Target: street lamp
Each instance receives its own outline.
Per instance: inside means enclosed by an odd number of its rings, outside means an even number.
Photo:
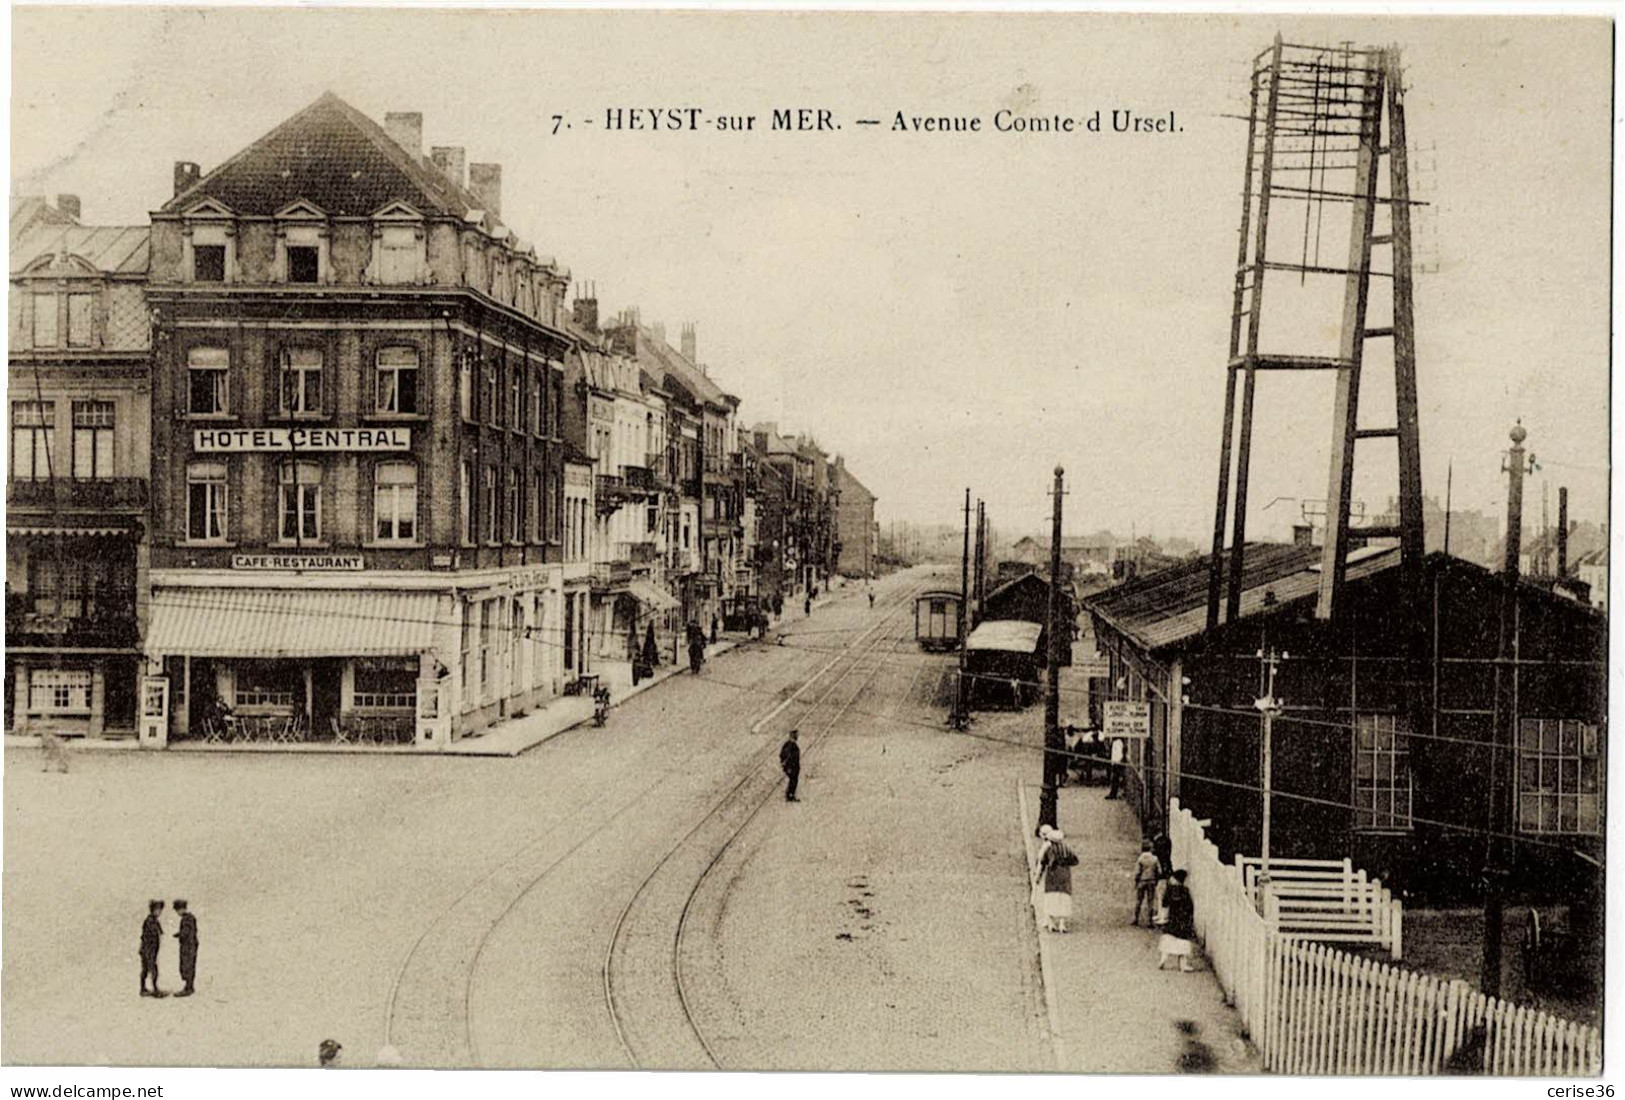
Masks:
[[[1262,760],[1262,786],[1263,798],[1260,886],[1261,892],[1270,882],[1269,865],[1271,850],[1272,768],[1273,721],[1284,706],[1284,701],[1274,695],[1278,658],[1272,649],[1268,655],[1268,684],[1266,694],[1255,700],[1254,705],[1263,715]],[[1262,660],[1266,659],[1265,653],[1261,648],[1256,655]],[[1278,659],[1290,659],[1290,654],[1283,652]]]

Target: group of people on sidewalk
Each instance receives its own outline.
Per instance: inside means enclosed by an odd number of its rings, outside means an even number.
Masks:
[[[1172,868],[1171,842],[1161,834],[1154,840],[1144,840],[1135,867],[1135,908],[1131,923],[1138,928],[1142,911],[1147,929],[1161,928],[1158,969],[1164,969],[1171,959],[1178,959],[1180,971],[1191,972],[1196,937],[1194,901],[1186,884],[1186,870]],[[1066,842],[1064,832],[1050,825],[1039,825],[1038,833],[1041,843],[1032,884],[1034,906],[1043,918],[1043,930],[1066,934],[1072,915],[1072,870],[1080,861]]]

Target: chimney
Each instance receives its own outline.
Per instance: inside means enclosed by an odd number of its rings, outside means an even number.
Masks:
[[[385,130],[389,137],[393,140],[415,159],[422,157],[423,116],[421,112],[387,112],[385,118]]]
[[[80,196],[72,194],[58,194],[56,203],[57,209],[78,223],[81,217],[81,203]]]
[[[1313,526],[1309,524],[1293,524],[1292,529],[1293,543],[1294,547],[1313,547]]]
[[[466,154],[464,147],[435,146],[431,151],[431,160],[444,174],[460,187],[467,187],[465,176]]]
[[[576,298],[573,304],[573,317],[576,324],[588,332],[597,332],[599,321],[598,303],[594,284],[586,284],[583,289],[585,294]]]
[[[1525,472],[1525,450],[1522,444],[1527,437],[1527,432],[1519,422],[1511,431],[1510,436],[1513,446],[1510,451],[1506,469],[1509,474],[1507,525],[1505,544],[1504,572],[1507,580],[1515,589],[1520,570],[1523,477]]]
[[[501,218],[502,188],[502,165],[493,163],[474,163],[469,165],[469,189],[480,203],[482,208],[497,218]]]
[[[1568,487],[1559,487],[1559,525],[1557,535],[1557,578],[1562,579],[1567,578],[1569,525],[1568,520]]]
[[[698,363],[697,354],[697,337],[695,324],[691,322],[683,324],[680,337],[681,345],[681,354],[692,363]]]
[[[193,162],[177,161],[174,165],[173,179],[174,187],[174,195],[178,196],[196,185],[201,180],[201,170],[199,165]]]

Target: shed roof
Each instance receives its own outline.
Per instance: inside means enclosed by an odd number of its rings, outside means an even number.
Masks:
[[[971,632],[966,641],[966,650],[971,651],[990,651],[1013,652],[1028,654],[1036,652],[1043,629],[1039,624],[1016,620],[997,620],[984,622]]]

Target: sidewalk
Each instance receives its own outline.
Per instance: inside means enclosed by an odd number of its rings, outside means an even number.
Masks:
[[[553,737],[590,720],[595,706],[590,696],[560,696],[531,713],[499,723],[475,735],[459,739],[443,749],[412,745],[390,746],[347,745],[324,742],[206,744],[189,741],[174,742],[165,751],[181,753],[238,753],[471,756],[514,757]],[[612,692],[612,708],[672,677],[687,672],[687,665],[663,665],[634,688],[630,682],[630,662],[617,662],[618,668],[607,669],[605,682]],[[69,739],[71,753],[140,750],[136,737],[116,739]],[[39,749],[40,737],[7,735],[3,738],[5,749]],[[726,639],[707,647],[707,660],[735,649],[741,640]]]
[[[1131,925],[1134,895],[1133,867],[1140,850],[1140,826],[1125,801],[1106,801],[1104,786],[1067,786],[1059,792],[1058,819],[1067,843],[1081,860],[1073,872],[1073,918],[1068,935],[1039,932],[1041,968],[1059,1067],[1066,1072],[1161,1074],[1184,1073],[1261,1073],[1255,1050],[1242,1038],[1240,1018],[1227,1006],[1205,959],[1194,960],[1199,972],[1185,975],[1174,967],[1158,972],[1157,933]],[[1038,783],[1018,783],[1021,823],[1031,877],[1037,854]]]

